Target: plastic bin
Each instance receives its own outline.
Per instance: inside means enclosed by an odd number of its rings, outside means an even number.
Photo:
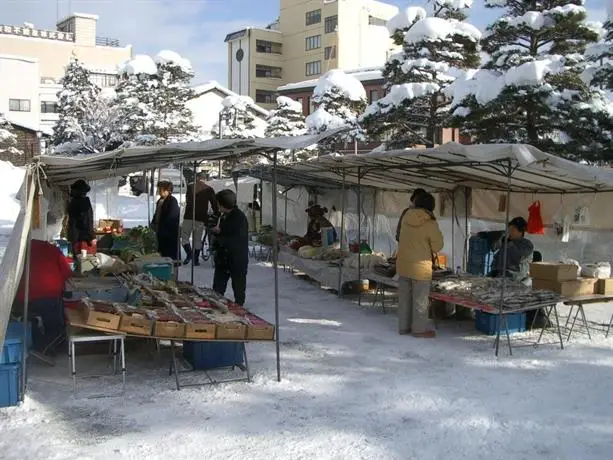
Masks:
[[[21,363],[22,359],[23,343],[23,322],[10,322],[8,326],[0,357],[0,364],[10,364]],[[28,323],[28,348],[30,348],[32,343],[32,330],[31,323]]]
[[[142,270],[145,273],[150,273],[154,277],[160,280],[168,281],[173,279],[173,265],[169,263],[150,263],[148,264],[144,264]]]
[[[16,337],[21,339],[23,336],[23,323],[20,321],[12,321],[8,323],[6,334],[6,337]],[[32,323],[28,321],[28,347],[30,348],[32,345]]]
[[[207,370],[226,367],[230,367],[244,364],[244,354],[245,346],[243,342],[203,342],[187,341],[183,343],[183,353],[184,357],[194,370]]]
[[[488,335],[493,335],[497,334],[498,319],[500,315],[492,314],[480,311],[475,311],[475,323],[476,329]],[[514,313],[505,315],[507,320],[507,325],[509,333],[524,332],[526,327],[526,312],[521,312],[519,313]],[[504,322],[501,326],[501,334],[506,333],[504,327]]]
[[[20,366],[17,364],[0,364],[0,407],[16,406],[19,402],[19,375]]]
[[[495,253],[490,250],[490,243],[484,238],[476,235],[469,238],[469,250],[467,268],[468,273],[476,275],[487,275],[491,270],[493,259]]]

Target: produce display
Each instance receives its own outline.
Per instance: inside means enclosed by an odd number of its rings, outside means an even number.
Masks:
[[[555,303],[564,300],[559,294],[544,290],[535,290],[519,282],[507,279],[504,295],[501,300],[501,296],[504,280],[500,278],[494,278],[465,275],[452,275],[433,281],[431,290],[492,307],[500,308],[502,299],[502,309],[513,310],[526,305],[546,303]]]
[[[175,338],[245,340],[274,340],[274,327],[267,322],[240,306],[209,289],[192,286],[186,283],[164,282],[145,274],[137,275],[122,274],[118,278],[131,290],[140,290],[140,299],[134,306],[123,303],[96,300],[86,297],[82,299],[82,312],[85,323],[92,326],[112,330],[118,330],[135,335]]]

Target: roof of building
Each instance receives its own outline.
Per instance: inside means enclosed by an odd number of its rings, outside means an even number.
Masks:
[[[377,81],[383,79],[381,67],[366,67],[368,68],[363,68],[343,71],[347,74],[350,75],[363,82],[372,81]],[[318,79],[311,79],[295,83],[286,84],[277,88],[277,91],[282,92],[289,92],[314,88],[317,85]]]
[[[267,27],[252,27],[250,26],[230,33],[225,36],[224,42],[228,42],[245,36],[249,30],[256,30],[281,34],[281,31]]]
[[[99,16],[97,15],[82,13],[72,13],[67,16],[57,21],[57,24],[60,24],[74,17],[89,19],[99,20]]]
[[[216,91],[221,93],[226,96],[240,96],[236,93],[223,86],[216,81],[212,80],[191,88],[195,91],[196,95],[194,99],[202,95],[211,91]],[[249,106],[253,111],[257,113],[263,117],[267,117],[270,112],[254,103],[253,104],[249,104]]]
[[[33,132],[41,132],[44,136],[49,136],[53,135],[53,130],[47,127],[31,125],[27,123],[23,123],[22,121],[16,121],[12,120],[8,117],[4,116],[10,124],[16,127],[22,128],[22,129]]]

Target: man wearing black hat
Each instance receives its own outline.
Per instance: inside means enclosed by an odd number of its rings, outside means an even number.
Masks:
[[[501,248],[495,255],[493,260],[491,276],[496,277],[508,276],[520,281],[528,276],[529,267],[529,263],[532,262],[534,249],[533,243],[525,237],[525,232],[527,228],[527,221],[522,217],[516,217],[509,222],[508,233],[508,238],[506,242],[501,240],[497,245]],[[507,254],[506,267],[503,266],[504,250],[505,243],[507,250]]]
[[[213,245],[215,257],[214,259],[215,265],[213,289],[220,294],[224,296],[228,283],[231,278],[235,301],[238,305],[244,305],[246,293],[246,280],[249,256],[248,241],[248,222],[244,213],[238,208],[236,195],[232,190],[226,189],[217,193],[216,198],[221,215],[218,226],[213,229],[215,236]]]

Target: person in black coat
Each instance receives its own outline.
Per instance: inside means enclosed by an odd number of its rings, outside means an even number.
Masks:
[[[68,218],[67,223],[66,234],[67,240],[73,245],[73,252],[75,255],[79,253],[81,249],[89,249],[95,237],[92,206],[89,197],[86,195],[90,192],[90,187],[85,180],[79,179],[70,186],[70,199],[68,204],[67,215]]]
[[[212,230],[215,234],[213,246],[215,267],[213,285],[213,290],[224,296],[228,282],[231,278],[235,301],[239,305],[244,305],[246,294],[246,281],[249,257],[248,240],[248,221],[245,215],[236,205],[236,194],[231,190],[225,189],[216,194],[219,209],[222,214],[217,227]]]
[[[160,197],[156,205],[156,210],[150,226],[156,233],[159,254],[163,257],[168,257],[178,261],[179,253],[178,247],[179,241],[180,208],[176,199],[172,194],[173,186],[171,182],[167,181],[160,181],[158,184],[158,192]]]

